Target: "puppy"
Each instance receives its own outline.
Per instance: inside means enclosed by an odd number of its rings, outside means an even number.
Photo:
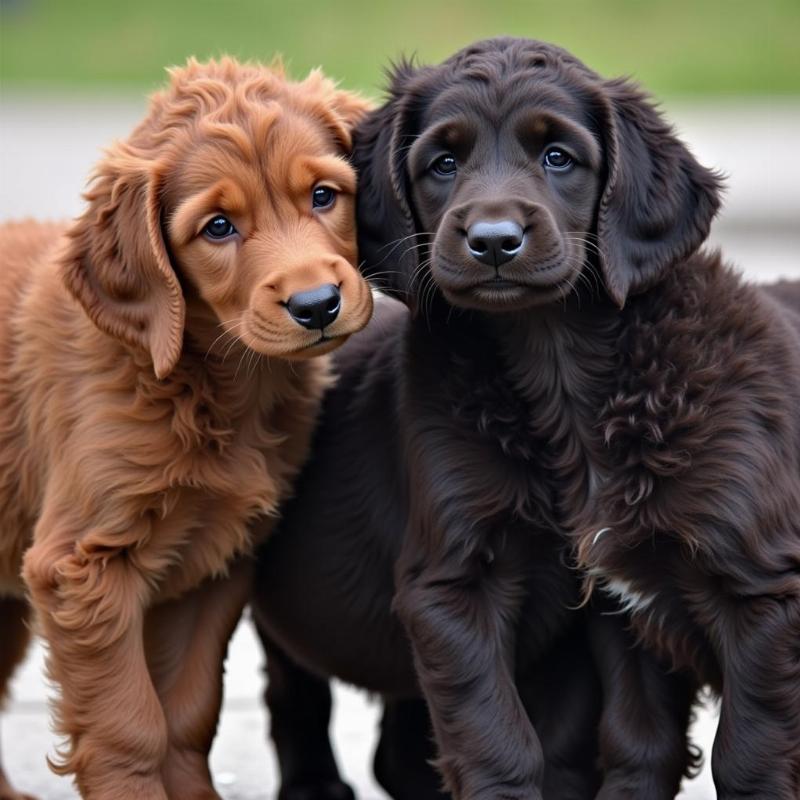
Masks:
[[[270,713],[270,730],[281,772],[280,800],[347,800],[354,795],[340,776],[328,735],[331,701],[327,678],[332,676],[381,696],[384,706],[379,742],[374,758],[374,773],[380,785],[396,800],[442,800],[441,778],[430,763],[436,757],[429,717],[421,694],[407,637],[393,608],[394,578],[408,523],[409,476],[403,451],[404,395],[407,372],[405,345],[412,319],[400,302],[381,296],[368,327],[333,355],[336,384],[326,393],[310,457],[297,482],[293,496],[283,507],[278,527],[260,549],[251,608],[267,657],[268,682],[265,697]],[[527,714],[534,720],[544,748],[546,797],[556,800],[592,800],[599,787],[597,736],[602,696],[588,640],[585,615],[567,611],[581,603],[579,573],[565,567],[568,542],[558,535],[541,532],[530,538],[531,552],[526,554],[525,609],[517,624],[518,650],[515,657],[515,682]],[[559,596],[553,612],[553,634],[542,635],[542,587]]]
[[[225,60],[173,69],[170,86],[153,97],[148,114],[128,139],[112,147],[97,169],[84,215],[69,227],[28,222],[5,225],[0,232],[4,260],[0,285],[0,549],[0,692],[25,649],[26,623],[33,617],[47,641],[49,672],[58,685],[57,727],[69,740],[54,769],[73,774],[84,798],[154,800],[216,797],[206,764],[221,700],[222,663],[228,640],[246,599],[253,534],[247,525],[258,517],[274,517],[305,457],[327,376],[326,359],[311,360],[334,349],[368,322],[372,306],[370,289],[355,269],[354,172],[346,161],[352,127],[366,111],[366,103],[314,72],[303,83],[290,83],[279,70]],[[17,798],[0,771],[2,798]]]
[[[716,206],[716,180],[691,159],[638,95],[625,96],[624,85],[604,82],[563,51],[540,43],[505,39],[476,44],[437,67],[402,65],[394,72],[389,102],[358,125],[353,157],[360,174],[358,209],[360,255],[367,275],[410,305],[410,314],[379,315],[372,329],[339,355],[340,382],[327,399],[313,458],[284,517],[284,535],[273,538],[258,569],[255,607],[273,678],[267,692],[284,780],[283,797],[342,796],[325,729],[329,699],[322,677],[333,675],[383,693],[390,701],[375,762],[378,778],[394,797],[434,797],[438,781],[423,776],[425,715],[396,704],[421,690],[428,701],[445,785],[458,798],[589,798],[599,790],[594,764],[598,746],[603,797],[671,798],[697,758],[685,740],[694,683],[633,643],[625,606],[597,593],[586,617],[570,610],[580,605],[580,575],[571,565],[575,514],[592,502],[604,477],[586,460],[585,449],[596,441],[594,396],[613,391],[614,329],[620,314],[600,282],[596,222],[598,208],[620,253],[647,265],[627,236],[650,236],[650,221],[621,219],[642,205],[631,192],[647,178],[676,182],[665,188],[664,232],[683,253],[701,240]],[[675,156],[680,169],[648,168],[649,147]],[[415,681],[401,620],[417,662]],[[657,138],[652,146],[638,138],[640,127]],[[597,677],[602,681],[603,717],[599,719]],[[290,716],[302,696],[304,712]]]
[[[798,293],[749,287],[714,254],[700,250],[719,205],[719,177],[699,165],[638,88],[623,80],[605,80],[560,48],[522,39],[494,39],[469,46],[438,67],[397,69],[389,102],[362,124],[353,157],[360,174],[360,244],[367,274],[386,268],[388,243],[399,243],[390,261],[395,291],[415,290],[420,319],[405,339],[404,445],[411,482],[410,517],[394,603],[411,641],[420,683],[429,705],[444,779],[456,798],[540,798],[542,760],[536,733],[523,717],[512,680],[521,562],[506,556],[514,539],[531,535],[508,524],[538,516],[573,542],[589,588],[615,599],[630,613],[637,638],[694,686],[709,682],[720,694],[723,705],[711,763],[719,797],[788,800],[800,794],[800,329]],[[672,798],[685,758],[683,714],[668,716],[666,676],[640,669],[641,649],[595,648],[606,700],[599,740],[605,778],[600,797]],[[494,374],[505,388],[503,403],[483,400],[477,375]],[[473,363],[474,380],[452,380],[454,366]],[[472,408],[474,430],[465,427],[463,408]]]
[[[630,612],[636,636],[674,669],[665,676],[640,648],[622,648],[625,616],[594,617],[591,632],[605,703],[599,741],[604,778],[600,797],[673,797],[688,759],[684,735],[688,703],[698,685],[709,682],[722,696],[722,717],[711,763],[720,797],[796,798],[800,768],[798,625],[800,382],[800,290],[796,284],[764,289],[744,285],[714,254],[698,251],[719,204],[719,180],[695,161],[639,91],[624,81],[605,81],[558,47],[504,38],[475,44],[438,67],[396,69],[389,103],[361,123],[353,158],[360,171],[359,236],[366,272],[410,302],[415,314],[391,368],[402,371],[397,433],[409,479],[409,518],[394,602],[408,632],[436,731],[440,769],[455,797],[540,797],[542,764],[537,737],[522,715],[512,656],[526,645],[519,629],[523,560],[508,553],[532,532],[534,515],[574,544],[595,601],[605,594]],[[541,616],[530,632],[543,635],[549,599],[560,600],[550,588],[535,606]]]

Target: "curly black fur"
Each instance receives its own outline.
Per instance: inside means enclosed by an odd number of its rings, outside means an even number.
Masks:
[[[551,763],[559,763],[559,727],[531,710],[571,699],[573,672],[542,683],[546,698],[518,678],[557,661],[553,648],[571,635],[573,656],[589,641],[604,698],[599,743],[603,798],[672,798],[693,758],[685,740],[691,696],[706,681],[722,695],[722,714],[712,762],[719,798],[795,799],[800,792],[800,291],[795,285],[766,290],[746,285],[713,254],[699,251],[719,204],[717,176],[701,167],[635,86],[604,80],[561,49],[529,40],[495,39],[477,43],[434,68],[401,63],[394,71],[388,102],[365,119],[355,139],[361,253],[366,274],[407,303],[411,316],[364,336],[327,408],[319,448],[279,537],[284,558],[264,558],[256,605],[263,629],[308,667],[388,692],[401,683],[413,693],[404,630],[435,731],[439,770],[456,799],[539,798]],[[464,243],[470,225],[482,219],[518,221],[528,238],[502,270],[477,262]],[[269,588],[282,564],[305,594],[311,584],[321,592],[312,610],[298,609],[297,591]],[[554,141],[576,153],[574,168],[561,176],[544,169],[542,155]],[[565,566],[570,550],[585,571],[584,592],[592,595],[588,617],[568,609],[577,603],[577,573]],[[332,535],[323,551],[290,544],[308,525]],[[453,153],[459,170],[444,182],[428,167],[440,152]],[[570,795],[565,781],[545,784],[547,798],[593,796],[588,784]],[[596,613],[611,600],[620,602],[612,616]],[[402,628],[388,610],[392,595]],[[629,625],[641,644],[631,647]],[[592,732],[592,714],[580,721]]]

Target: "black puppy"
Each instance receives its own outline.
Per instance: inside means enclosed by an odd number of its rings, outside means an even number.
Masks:
[[[295,497],[286,505],[279,529],[260,554],[253,603],[254,617],[266,651],[269,681],[266,695],[282,778],[281,800],[334,800],[353,796],[339,778],[328,737],[330,699],[327,678],[332,676],[383,695],[385,707],[374,770],[379,782],[396,800],[434,800],[441,797],[441,779],[428,762],[436,756],[427,711],[422,701],[406,636],[391,606],[395,590],[394,575],[408,521],[408,490],[403,448],[405,360],[404,341],[409,332],[409,313],[398,302],[382,297],[366,330],[336,353],[337,385],[328,393],[314,441],[313,456],[297,483]],[[527,565],[518,591],[525,608],[518,625],[517,683],[525,708],[541,734],[547,765],[545,780],[549,799],[590,800],[600,783],[596,766],[601,694],[587,638],[583,614],[568,612],[580,603],[578,574],[564,566],[568,556],[563,538],[543,531],[514,543],[520,562]],[[465,394],[474,409],[461,409],[468,430],[476,426],[475,414],[503,388],[482,377]],[[479,376],[471,370],[461,374],[467,384]]]
[[[747,286],[713,254],[699,252],[718,204],[718,178],[698,164],[637,89],[624,81],[606,81],[559,48],[506,38],[477,44],[437,68],[397,71],[391,101],[363,124],[355,158],[360,171],[362,258],[378,271],[386,242],[406,236],[416,245],[400,260],[398,288],[421,281],[420,306],[432,320],[414,325],[407,339],[403,404],[404,445],[413,491],[395,603],[412,643],[420,683],[430,706],[444,777],[457,797],[537,797],[541,762],[532,730],[521,722],[509,664],[518,612],[518,562],[503,559],[510,527],[495,522],[510,510],[520,522],[550,501],[545,518],[573,539],[592,586],[621,599],[642,642],[696,682],[711,684],[721,695],[721,719],[711,762],[719,797],[794,800],[800,795],[800,315],[790,293]],[[662,797],[667,790],[674,758],[661,759],[670,743],[680,750],[678,736],[647,740],[646,680],[633,671],[615,675],[613,659],[598,651],[607,701],[601,729],[605,797]],[[536,471],[454,427],[453,408],[462,409],[474,386],[451,378],[466,363],[494,366],[513,400],[501,416],[494,401],[482,406],[481,429],[493,434],[499,418],[506,424],[506,448],[530,448]],[[638,784],[622,778],[619,765],[649,762],[651,777]],[[476,309],[474,314],[450,313],[453,307]]]
[[[545,780],[548,797],[592,795],[586,778],[575,795],[556,793],[565,783],[549,780],[544,760],[559,728],[542,728],[520,682],[583,617],[568,611],[578,600],[564,545],[607,478],[585,454],[603,443],[595,425],[602,401],[617,389],[614,361],[622,318],[616,306],[630,289],[640,291],[702,242],[716,207],[716,183],[674,138],[640,95],[621,82],[605,82],[557,47],[503,38],[474,45],[438,67],[396,69],[390,102],[368,118],[357,134],[354,158],[360,173],[360,242],[367,273],[410,303],[411,322],[362,340],[365,352],[383,342],[370,360],[362,353],[344,367],[342,396],[328,405],[310,474],[263,560],[256,605],[261,630],[306,667],[385,691],[375,677],[406,665],[402,633],[389,613],[393,563],[401,543],[395,605],[411,638],[420,685],[429,703],[438,747],[438,767],[456,798],[538,798]],[[684,732],[694,685],[681,675],[669,675],[625,637],[625,616],[591,616],[590,635],[603,687],[604,707],[599,739],[602,797],[673,798],[689,760]],[[289,692],[271,698],[279,748],[298,731],[286,734]],[[568,703],[573,690],[566,681],[545,685],[549,702]],[[636,610],[626,586],[610,580],[603,585]],[[321,593],[310,610],[302,599],[312,586]],[[333,552],[317,549],[329,531]],[[379,762],[399,748],[381,747]],[[274,683],[285,688],[286,669]]]

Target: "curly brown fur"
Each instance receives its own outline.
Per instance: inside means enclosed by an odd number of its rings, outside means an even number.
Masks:
[[[206,764],[220,704],[221,671],[227,643],[246,598],[253,535],[247,524],[261,515],[274,516],[304,458],[328,374],[326,362],[307,359],[331,350],[366,323],[371,313],[371,293],[355,269],[353,210],[355,175],[345,161],[352,126],[366,110],[366,104],[314,72],[302,83],[290,83],[280,71],[226,60],[173,70],[170,86],[153,98],[148,115],[128,139],[113,146],[98,166],[84,215],[70,227],[24,222],[0,228],[3,259],[0,310],[0,596],[29,597],[49,649],[49,672],[61,690],[56,709],[58,728],[69,739],[55,769],[73,774],[84,798],[216,798]],[[343,309],[324,329],[312,330],[286,311],[289,297],[323,285],[338,285]],[[222,213],[236,226],[224,240],[211,240],[206,224]],[[312,193],[318,185],[332,186],[339,195],[323,213],[312,206]],[[4,683],[22,647],[2,659]]]
[[[388,104],[365,119],[357,135],[353,159],[360,172],[359,237],[365,272],[409,302],[415,316],[405,341],[404,446],[411,476],[410,523],[395,604],[410,636],[420,681],[430,707],[445,781],[458,798],[540,797],[542,765],[537,737],[522,714],[508,659],[518,642],[520,552],[511,543],[539,528],[572,540],[591,583],[620,604],[645,647],[611,649],[623,640],[605,628],[615,618],[599,618],[593,635],[606,698],[600,743],[605,779],[601,797],[673,797],[687,761],[685,730],[692,687],[709,680],[722,694],[722,714],[712,764],[720,798],[795,798],[800,778],[799,542],[800,494],[800,361],[796,313],[762,289],[746,285],[713,254],[698,252],[718,206],[719,179],[696,162],[636,86],[603,79],[559,48],[527,40],[497,39],[472,45],[437,67],[397,67]],[[476,240],[475,224],[513,222],[521,236],[488,247]],[[506,386],[493,401],[469,402],[488,381]],[[552,147],[573,157],[566,170],[547,160]],[[671,675],[651,662],[650,650],[679,669]],[[533,635],[547,636],[547,624],[540,622]],[[462,415],[472,407],[472,432]]]

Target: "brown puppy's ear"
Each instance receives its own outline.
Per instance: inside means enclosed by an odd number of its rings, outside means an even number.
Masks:
[[[334,81],[328,77],[319,69],[315,69],[299,84],[303,93],[297,98],[302,102],[308,104],[315,116],[322,118],[346,154],[352,149],[352,130],[365,115],[373,108],[373,104],[356,93],[339,89]]]
[[[711,222],[720,205],[721,180],[717,174],[701,166],[652,106],[646,95],[625,80],[603,82],[601,99],[606,111],[606,139],[607,177],[598,212],[598,235],[601,253],[601,264],[608,292],[621,308],[628,294],[642,291],[659,279],[668,268],[697,249],[708,235]]]
[[[342,120],[349,132],[366,116],[366,114],[374,108],[374,104],[369,101],[358,94],[348,91],[337,89],[334,94],[332,104],[335,112]]]
[[[396,296],[403,302],[409,302],[408,289],[416,266],[418,249],[410,246],[415,240],[408,239],[415,233],[416,225],[408,196],[406,158],[422,96],[422,87],[415,88],[415,78],[423,72],[404,60],[390,72],[390,98],[384,105],[368,114],[354,132],[352,162],[358,173],[357,219],[360,268],[366,278],[371,280],[376,287]]]
[[[149,352],[157,378],[165,378],[175,367],[182,348],[185,305],[177,277],[170,263],[161,230],[159,191],[160,177],[158,165],[139,154],[129,145],[121,144],[116,146],[98,168],[86,197],[90,206],[70,230],[68,247],[61,260],[62,275],[66,285],[98,328],[111,336]]]

